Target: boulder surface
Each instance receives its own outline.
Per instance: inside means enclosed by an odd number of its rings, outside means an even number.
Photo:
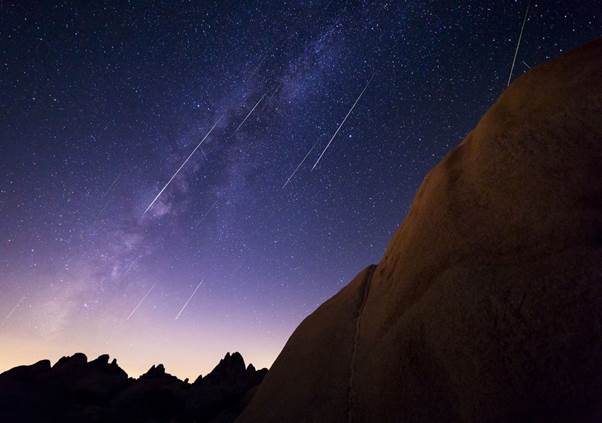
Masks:
[[[392,238],[380,263],[361,272],[353,281],[304,320],[291,337],[238,421],[242,423],[263,422],[415,422],[602,421],[602,38],[536,68],[516,80],[481,119],[475,129],[426,176],[403,223]]]

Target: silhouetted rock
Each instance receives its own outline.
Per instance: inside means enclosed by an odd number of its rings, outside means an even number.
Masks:
[[[165,369],[163,365],[159,364],[160,365],[153,365],[147,372],[140,376],[140,379],[152,378],[156,378],[161,377],[166,375]]]
[[[241,404],[249,402],[247,394],[251,388],[260,383],[267,370],[258,371],[246,369],[241,355],[237,353],[227,355],[211,373],[206,383],[199,376],[194,390],[187,381],[182,381],[166,372],[162,364],[154,366],[136,380],[129,378],[113,359],[109,364],[109,355],[102,355],[89,362],[84,354],[78,353],[68,357],[62,357],[51,367],[47,359],[29,366],[20,366],[0,374],[0,422],[194,422],[209,421],[219,415],[219,421],[232,422],[242,409]]]
[[[235,352],[231,356],[229,352],[226,355],[210,373],[197,383],[194,385],[226,385],[230,386],[246,383],[246,370],[244,361],[242,357],[239,353]]]
[[[246,367],[243,357],[236,351],[232,354],[228,353],[208,375],[203,378],[198,378],[191,387],[192,394],[187,406],[192,409],[194,414],[204,420],[208,420],[219,417],[217,421],[232,421],[227,419],[240,413],[248,400],[244,396],[250,389],[259,384],[267,372],[267,368],[257,371],[252,366]]]
[[[24,380],[27,380],[35,378],[49,371],[51,367],[51,364],[49,360],[41,360],[36,363],[31,365],[25,365],[16,367],[5,372],[0,375],[1,380],[7,380],[12,378]]]
[[[70,369],[68,370],[79,368],[83,368],[87,363],[87,358],[85,354],[81,353],[76,353],[72,356],[65,356],[61,358],[57,361],[53,367],[55,370],[62,369],[60,370],[66,369]]]
[[[427,175],[414,200],[412,208],[388,246],[381,262],[362,271],[353,281],[304,320],[294,332],[238,422],[421,422],[602,421],[602,39],[554,60],[533,69],[512,84],[485,115],[474,130]]]
[[[187,384],[165,371],[164,365],[160,364],[153,366],[114,398],[111,405],[110,420],[128,422],[167,421],[187,421],[188,411],[186,407]]]

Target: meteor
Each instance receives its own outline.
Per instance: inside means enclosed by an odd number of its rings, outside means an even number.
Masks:
[[[122,174],[120,173],[113,181],[107,190],[102,196],[101,199],[103,199],[107,197],[119,180],[121,178]],[[105,202],[101,209],[97,212],[95,219],[97,219],[102,213],[106,208],[110,202],[110,196]]]
[[[4,321],[8,320],[17,309],[25,298],[25,296],[24,296],[19,299],[19,300],[11,309],[6,316],[5,315]]]
[[[188,299],[184,304],[178,313],[175,318],[175,320],[178,320],[190,302],[197,291],[204,281],[205,280],[201,280],[195,288],[192,293]]]
[[[526,23],[531,2],[529,1],[526,8],[521,28],[515,51],[513,60],[509,76],[507,83],[507,86],[509,86],[511,81],[518,53],[522,39],[523,34]]]
[[[180,166],[172,176],[155,197],[148,206],[145,210],[142,216],[144,216],[153,206],[165,190],[178,174],[187,163],[194,154],[201,146],[207,138],[212,132],[220,120],[221,120],[221,116],[213,125],[196,147],[193,150]]]
[[[198,227],[204,220],[215,207],[217,205],[218,201],[216,200],[210,207],[203,215],[199,221],[196,226]]]
[[[113,181],[105,193],[105,194],[101,197],[104,198],[108,195],[119,180],[121,178],[122,174],[120,173]]]
[[[218,201],[216,200],[210,207],[207,211],[203,216],[203,218],[207,216],[213,209],[217,204]]]
[[[135,313],[154,288],[156,284],[156,283],[151,286],[151,287],[145,294],[137,304],[131,312],[126,319],[126,321],[131,319]]]
[[[306,160],[317,144],[316,142],[310,149],[305,156],[298,165],[289,177],[285,182],[282,187],[283,190],[289,183]]]
[[[364,87],[360,94],[356,99],[341,123],[316,161],[313,166],[311,170],[313,171],[321,160],[323,156],[344,124],[350,115],[361,98],[371,82],[374,76],[374,72]]]
[[[263,100],[267,93],[264,93],[247,115],[245,117],[235,130],[234,132],[236,132],[240,129],[256,108],[261,102]]]

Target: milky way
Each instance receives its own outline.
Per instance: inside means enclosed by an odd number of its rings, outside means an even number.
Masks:
[[[6,316],[0,329],[0,369],[80,351],[93,355],[109,352],[133,375],[160,361],[177,376],[192,377],[205,372],[227,351],[237,350],[258,366],[269,366],[298,322],[363,268],[381,258],[388,239],[402,220],[425,173],[466,135],[505,87],[527,1],[405,2],[330,1],[288,2],[117,2],[104,4],[1,2],[0,147],[0,316]],[[532,2],[517,56],[513,77],[601,34],[598,1],[570,2]],[[339,126],[371,75],[371,84],[343,125]],[[335,133],[337,137],[315,171],[310,170]],[[199,148],[202,139],[219,118],[218,124]]]

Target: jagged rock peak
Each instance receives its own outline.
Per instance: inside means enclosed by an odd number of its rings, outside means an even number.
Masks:
[[[106,366],[108,364],[110,357],[108,354],[103,354],[99,356],[98,356],[95,360],[91,361],[90,364],[94,364]]]
[[[228,352],[225,356],[220,362],[220,364],[229,365],[230,367],[245,368],[245,364],[244,360],[242,356],[239,352],[235,352],[231,354]]]
[[[226,373],[229,374],[235,374],[244,373],[245,369],[246,369],[244,360],[241,354],[237,352],[232,353],[232,354],[228,352],[224,357],[218,364],[206,377],[213,377],[214,375]]]
[[[160,377],[165,375],[166,373],[165,369],[163,364],[160,364],[156,365],[152,365],[152,366],[147,372],[143,374],[140,378],[147,378]]]
[[[87,357],[85,354],[77,352],[71,356],[64,356],[57,361],[53,367],[54,368],[61,368],[67,366],[84,366],[87,362]]]

